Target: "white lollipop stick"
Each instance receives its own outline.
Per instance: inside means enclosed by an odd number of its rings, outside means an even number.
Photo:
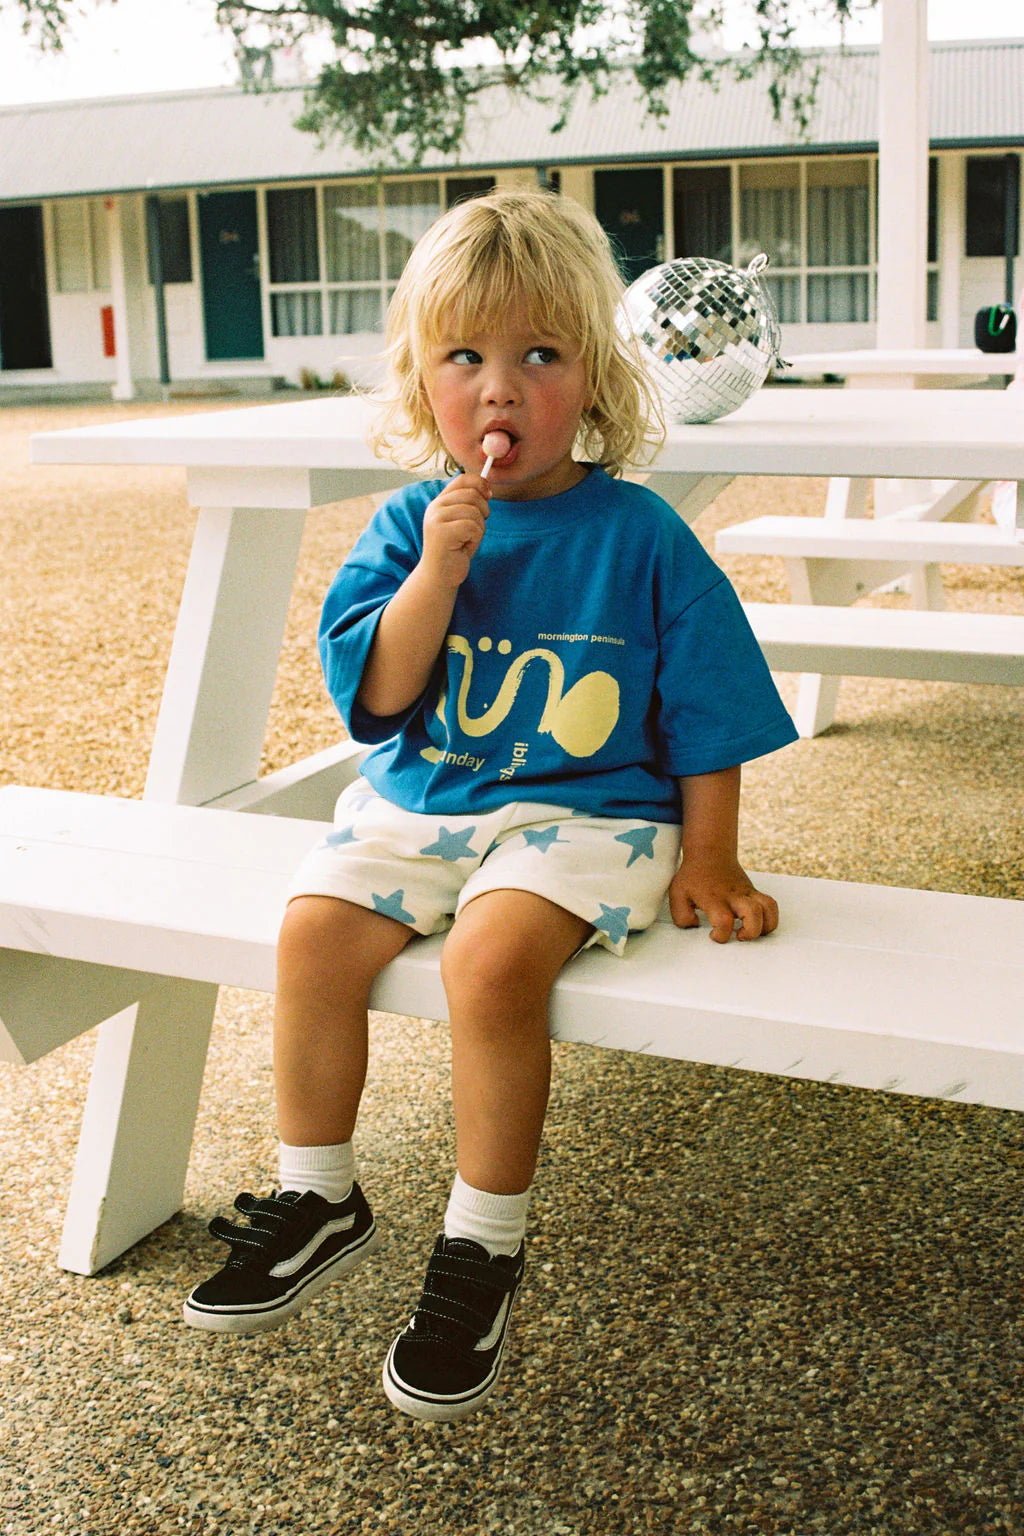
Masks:
[[[494,430],[486,433],[482,439],[481,446],[486,456],[481,473],[482,478],[487,478],[496,459],[504,458],[511,450],[512,440],[508,433],[500,430]]]

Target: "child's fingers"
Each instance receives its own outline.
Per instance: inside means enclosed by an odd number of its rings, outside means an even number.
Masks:
[[[674,925],[683,928],[691,928],[699,926],[699,918],[695,904],[686,894],[670,886],[669,897],[670,912]]]
[[[748,896],[737,899],[733,904],[736,917],[741,920],[741,926],[737,933],[737,937],[742,940],[755,939],[771,933],[778,927],[779,915],[778,908],[773,898],[758,892],[753,892]]]

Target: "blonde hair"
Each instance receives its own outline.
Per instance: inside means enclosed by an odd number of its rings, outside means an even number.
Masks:
[[[444,447],[423,385],[426,351],[453,332],[499,329],[511,304],[522,303],[528,324],[540,333],[578,346],[584,365],[587,391],[576,449],[612,474],[646,461],[665,436],[660,404],[635,346],[617,330],[615,313],[624,288],[607,237],[596,219],[572,199],[541,190],[508,188],[454,205],[416,243],[392,298],[387,323],[388,380],[378,400],[382,410],[370,438],[376,451],[411,469],[441,457],[450,473],[458,470]]]

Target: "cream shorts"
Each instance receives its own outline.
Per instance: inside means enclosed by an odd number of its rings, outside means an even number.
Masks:
[[[362,778],[344,790],[337,803],[332,832],[304,858],[290,886],[287,899],[308,895],[334,896],[387,915],[426,935],[447,930],[466,903],[488,890],[515,888],[536,893],[593,925],[594,933],[583,947],[596,942],[622,955],[628,934],[652,924],[679,863],[680,829],[676,824],[593,817],[556,805],[516,802],[491,812],[469,816],[433,816],[403,810],[383,798]]]

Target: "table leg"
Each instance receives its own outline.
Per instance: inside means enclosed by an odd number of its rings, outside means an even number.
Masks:
[[[171,1217],[181,1206],[217,990],[213,984],[146,977],[147,989],[140,1003],[107,1020],[100,1028],[81,1130],[58,1263],[71,1272],[91,1275]]]
[[[734,476],[727,474],[684,474],[653,471],[646,477],[645,486],[664,498],[688,524],[692,524],[699,515],[731,482]]]
[[[816,674],[802,674],[799,681],[797,701],[793,713],[794,722],[800,736],[806,738],[816,736],[826,730],[833,722],[838,702],[841,677]],[[862,478],[834,477],[828,483],[824,516],[829,519],[862,518],[867,517],[867,503],[872,481]],[[810,561],[787,562],[792,598],[797,602],[853,601],[850,596],[831,596],[822,593],[810,574]],[[819,567],[823,562],[813,562]]]
[[[256,779],[305,519],[303,509],[200,509],[150,760],[145,798],[199,805]]]

